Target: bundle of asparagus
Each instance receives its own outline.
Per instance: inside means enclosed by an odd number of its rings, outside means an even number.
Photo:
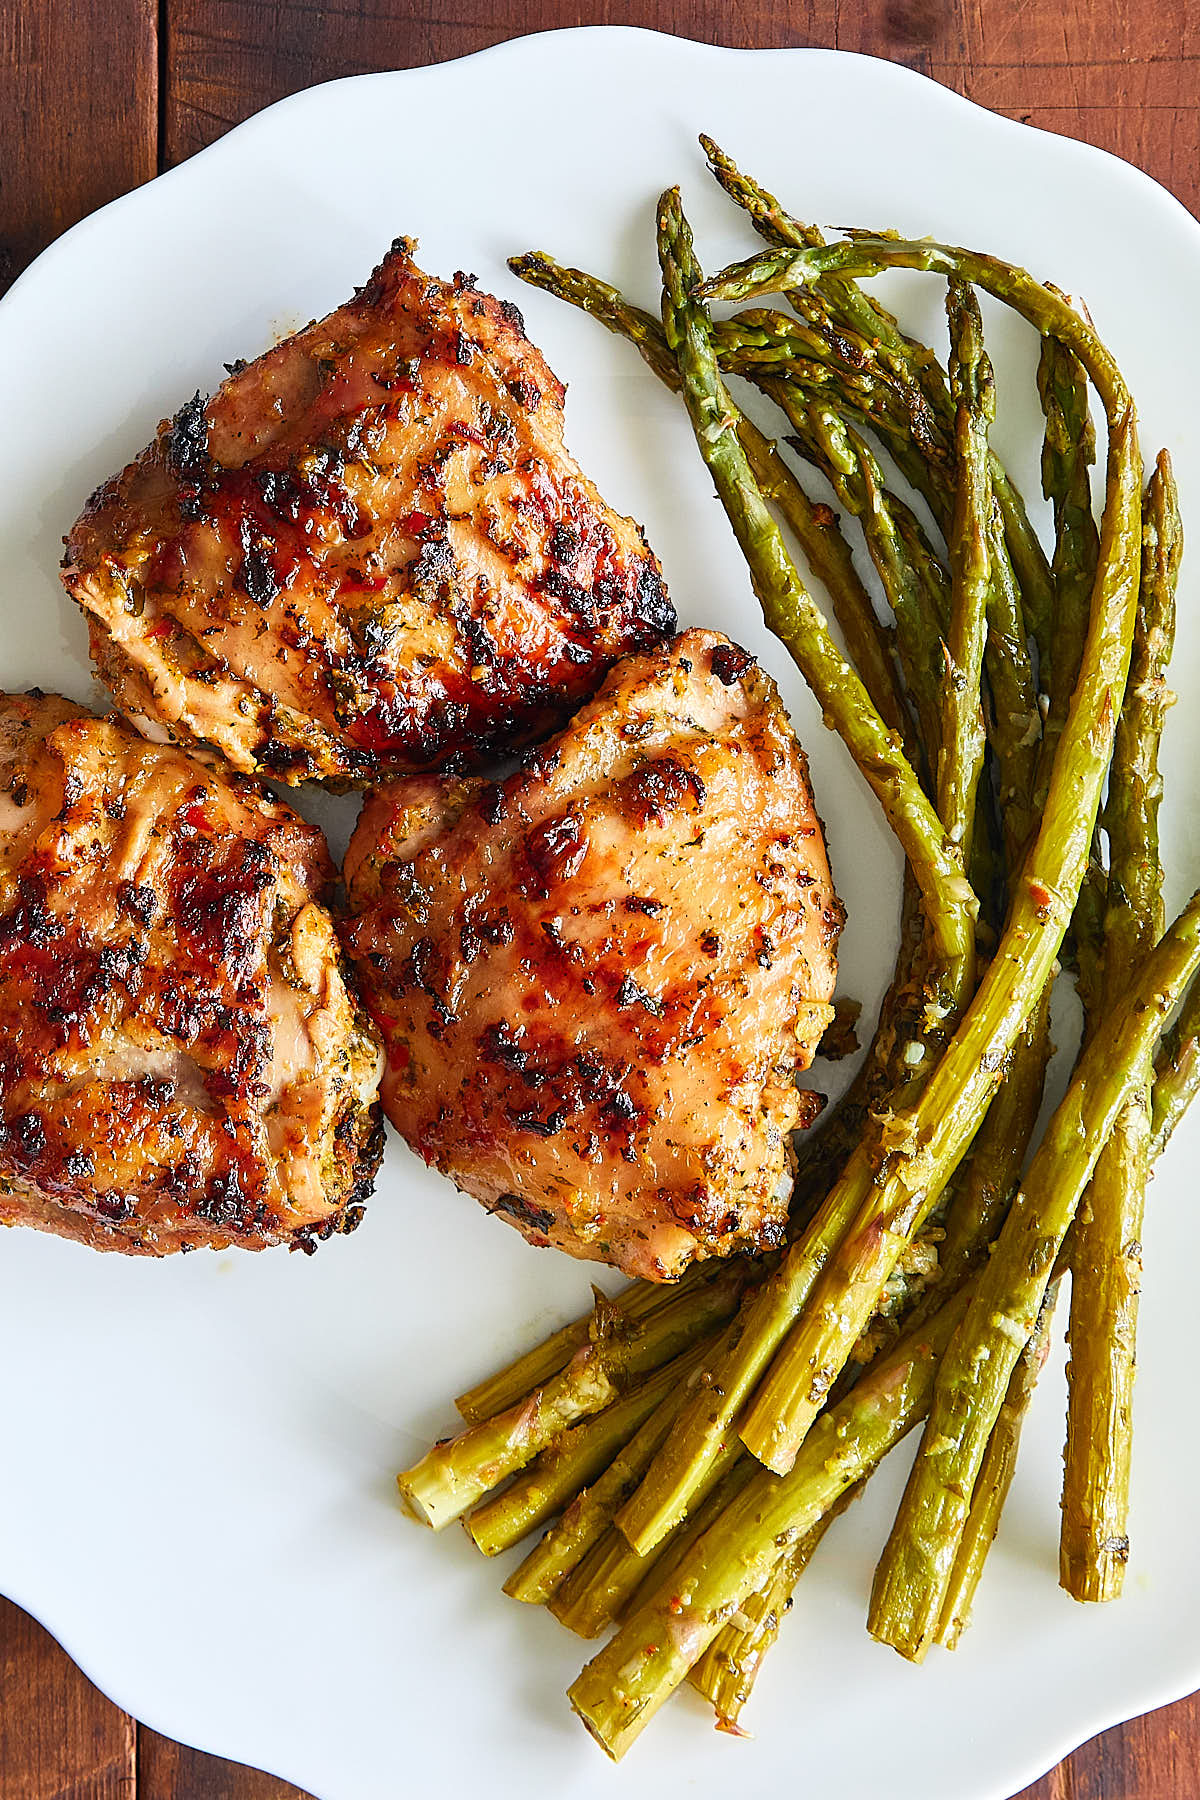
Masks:
[[[1157,769],[1182,535],[1169,457],[1161,453],[1144,494],[1132,396],[1088,318],[1056,290],[990,255],[861,232],[829,245],[702,137],[712,172],[769,247],[705,282],[675,190],[659,203],[662,322],[598,279],[530,252],[510,266],[628,339],[683,402],[764,610],[875,794],[907,858],[899,960],[861,1069],[823,1130],[800,1150],[788,1245],[772,1258],[693,1268],[673,1289],[635,1283],[457,1401],[468,1427],[399,1478],[407,1504],[436,1528],[457,1517],[489,1556],[550,1525],[504,1586],[585,1636],[620,1627],[570,1689],[571,1703],[603,1748],[618,1757],[682,1680],[690,1679],[732,1731],[820,1536],[898,1440],[924,1419],[922,1443],[872,1590],[868,1629],[911,1659],[960,1640],[1003,1504],[1063,1277],[1070,1270],[1072,1354],[1061,1555],[1062,1584],[1080,1600],[1115,1596],[1124,1574],[1139,1244],[1147,1176],[1200,1080],[1200,895],[1163,931]],[[989,440],[995,390],[975,288],[1015,308],[1042,337],[1043,484],[1055,521],[1049,558]],[[893,267],[931,271],[946,279],[951,355],[946,369],[858,284]],[[1049,1054],[1048,999],[1061,961],[1073,968],[1085,1008],[1085,1042],[1067,1091],[1026,1169]],[[782,410],[787,445],[824,478],[866,544],[887,607],[885,619],[862,584],[842,524],[732,399],[726,376],[748,380]],[[1107,470],[1101,528],[1092,521],[1090,383],[1106,414]],[[796,569],[781,520],[827,593],[846,655]],[[927,505],[934,532],[887,483],[880,450]],[[783,297],[715,321],[707,303]]]

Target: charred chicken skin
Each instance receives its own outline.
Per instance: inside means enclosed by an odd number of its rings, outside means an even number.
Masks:
[[[322,902],[334,876],[322,837],[289,809],[236,776],[217,776],[181,752],[143,742],[122,721],[98,719],[66,701],[35,693],[0,697],[0,1222],[31,1225],[105,1249],[158,1255],[203,1246],[297,1244],[303,1247],[356,1223],[381,1155],[383,1130],[376,1103],[381,1057],[374,1029],[341,975],[334,922]]]
[[[674,1279],[694,1259],[779,1243],[785,1220],[789,1132],[817,1109],[796,1084],[830,1018],[841,919],[803,757],[773,684],[746,653],[712,632],[688,631],[660,649],[626,658],[567,727],[502,782],[414,775],[369,796],[346,862],[352,918],[344,935],[385,1042],[384,1108],[413,1149],[530,1239],[652,1279]]]
[[[349,303],[232,374],[205,405],[197,393],[136,461],[95,493],[68,538],[63,580],[89,619],[94,661],[122,711],[150,736],[219,749],[236,769],[293,783],[310,777],[357,786],[390,774],[466,764],[542,735],[592,693],[620,654],[652,645],[675,628],[658,565],[638,527],[609,508],[563,447],[563,388],[526,336],[518,309],[477,291],[469,275],[444,284],[417,269],[407,240],[400,240]]]

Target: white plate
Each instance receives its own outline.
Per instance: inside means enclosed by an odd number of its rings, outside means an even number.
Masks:
[[[550,1617],[502,1598],[503,1566],[487,1567],[456,1531],[434,1540],[399,1513],[392,1475],[453,1421],[448,1397],[585,1301],[590,1268],[533,1251],[392,1143],[364,1228],[308,1260],[279,1253],[129,1263],[24,1231],[6,1235],[0,1265],[5,1481],[0,1486],[0,1588],[41,1617],[113,1699],[159,1730],[288,1777],[327,1800],[372,1800],[410,1790],[569,1797],[789,1789],[896,1800],[1000,1800],[1107,1723],[1174,1698],[1200,1681],[1200,1558],[1189,1514],[1198,1483],[1191,1327],[1200,1226],[1188,1176],[1200,1133],[1187,1125],[1154,1186],[1148,1226],[1129,1593],[1117,1608],[1084,1611],[1055,1586],[1062,1367],[1046,1377],[974,1627],[960,1652],[910,1669],[861,1629],[869,1575],[904,1473],[900,1456],[829,1537],[754,1698],[752,1743],[714,1736],[697,1704],[679,1699],[615,1774],[571,1717],[562,1694],[584,1654]],[[695,134],[703,127],[807,217],[935,234],[1019,260],[1085,299],[1139,396],[1147,453],[1169,441],[1187,505],[1200,489],[1200,375],[1190,349],[1200,288],[1200,228],[1144,175],[1096,151],[995,118],[900,67],[832,52],[718,50],[639,31],[591,29],[522,40],[448,66],[341,81],[289,99],[68,233],[20,280],[0,308],[6,422],[0,453],[1,679],[90,695],[84,628],[55,580],[60,540],[92,486],[140,449],[162,416],[221,377],[221,365],[344,299],[397,232],[417,233],[430,271],[468,270],[524,307],[532,334],[570,385],[569,442],[613,502],[645,519],[683,618],[728,628],[779,675],[809,748],[839,885],[848,905],[843,991],[876,996],[893,949],[896,861],[871,802],[786,661],[758,624],[746,577],[681,415],[626,349],[593,324],[510,279],[504,256],[533,245],[606,273],[654,304],[653,200],[679,179],[710,268],[753,240],[704,172]],[[1174,901],[1200,870],[1190,788],[1200,749],[1200,633],[1189,570],[1182,599],[1164,820]],[[1003,396],[998,436],[1032,502],[1037,487],[1032,335],[988,307]],[[912,275],[891,283],[908,320],[940,332],[940,284]],[[319,806],[340,832],[354,811],[345,800]]]

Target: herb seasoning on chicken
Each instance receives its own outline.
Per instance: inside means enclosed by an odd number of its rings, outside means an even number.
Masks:
[[[675,1278],[693,1259],[779,1243],[786,1214],[787,1135],[816,1109],[795,1083],[830,1019],[841,918],[802,754],[773,684],[746,653],[712,632],[688,631],[662,649],[626,658],[571,723],[503,782],[412,776],[370,796],[346,861],[352,919],[344,934],[388,1051],[382,1092],[388,1116],[417,1152],[528,1237],[654,1280]]]
[[[563,388],[524,333],[518,308],[478,292],[470,275],[446,284],[423,275],[402,238],[350,302],[249,364],[236,365],[213,397],[186,403],[137,460],[96,492],[68,538],[63,580],[89,619],[95,663],[122,711],[151,735],[219,749],[236,769],[293,783],[311,777],[352,785],[419,769],[463,765],[541,735],[594,691],[617,656],[656,643],[675,626],[658,565],[637,526],[610,510],[562,445]]]
[[[27,1224],[106,1249],[157,1255],[204,1246],[294,1244],[304,1248],[357,1223],[382,1153],[382,1124],[376,1103],[381,1060],[374,1029],[342,977],[333,920],[321,902],[334,877],[322,837],[289,809],[238,777],[215,775],[179,751],[146,743],[119,721],[97,719],[70,702],[37,693],[0,697],[0,1223]]]

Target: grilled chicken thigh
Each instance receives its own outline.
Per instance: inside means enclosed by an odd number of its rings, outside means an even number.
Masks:
[[[518,309],[477,291],[468,275],[444,284],[420,272],[400,239],[350,302],[231,375],[205,405],[197,393],[135,462],[96,492],[68,538],[63,581],[89,617],[94,661],[122,711],[151,736],[218,748],[237,769],[294,783],[309,777],[356,785],[396,772],[464,764],[540,735],[592,692],[619,654],[653,644],[675,627],[657,563],[637,526],[610,510],[562,445],[563,388],[526,336]]]
[[[693,1259],[778,1243],[785,1219],[788,1135],[817,1105],[794,1085],[830,1018],[842,911],[834,892],[802,754],[772,683],[743,651],[712,632],[689,631],[659,650],[627,658],[564,731],[503,782],[412,776],[370,796],[345,863],[353,918],[343,934],[385,1041],[384,1110],[417,1152],[538,1244],[550,1244],[651,1279],[675,1278]]]
[[[382,1124],[375,1105],[381,1060],[374,1029],[342,979],[332,918],[321,903],[333,874],[322,837],[287,808],[237,777],[215,775],[179,751],[144,743],[123,722],[97,719],[69,702],[35,693],[0,697],[0,1222],[29,1224],[106,1249],[157,1254],[200,1246],[301,1244],[356,1224],[382,1151]]]

